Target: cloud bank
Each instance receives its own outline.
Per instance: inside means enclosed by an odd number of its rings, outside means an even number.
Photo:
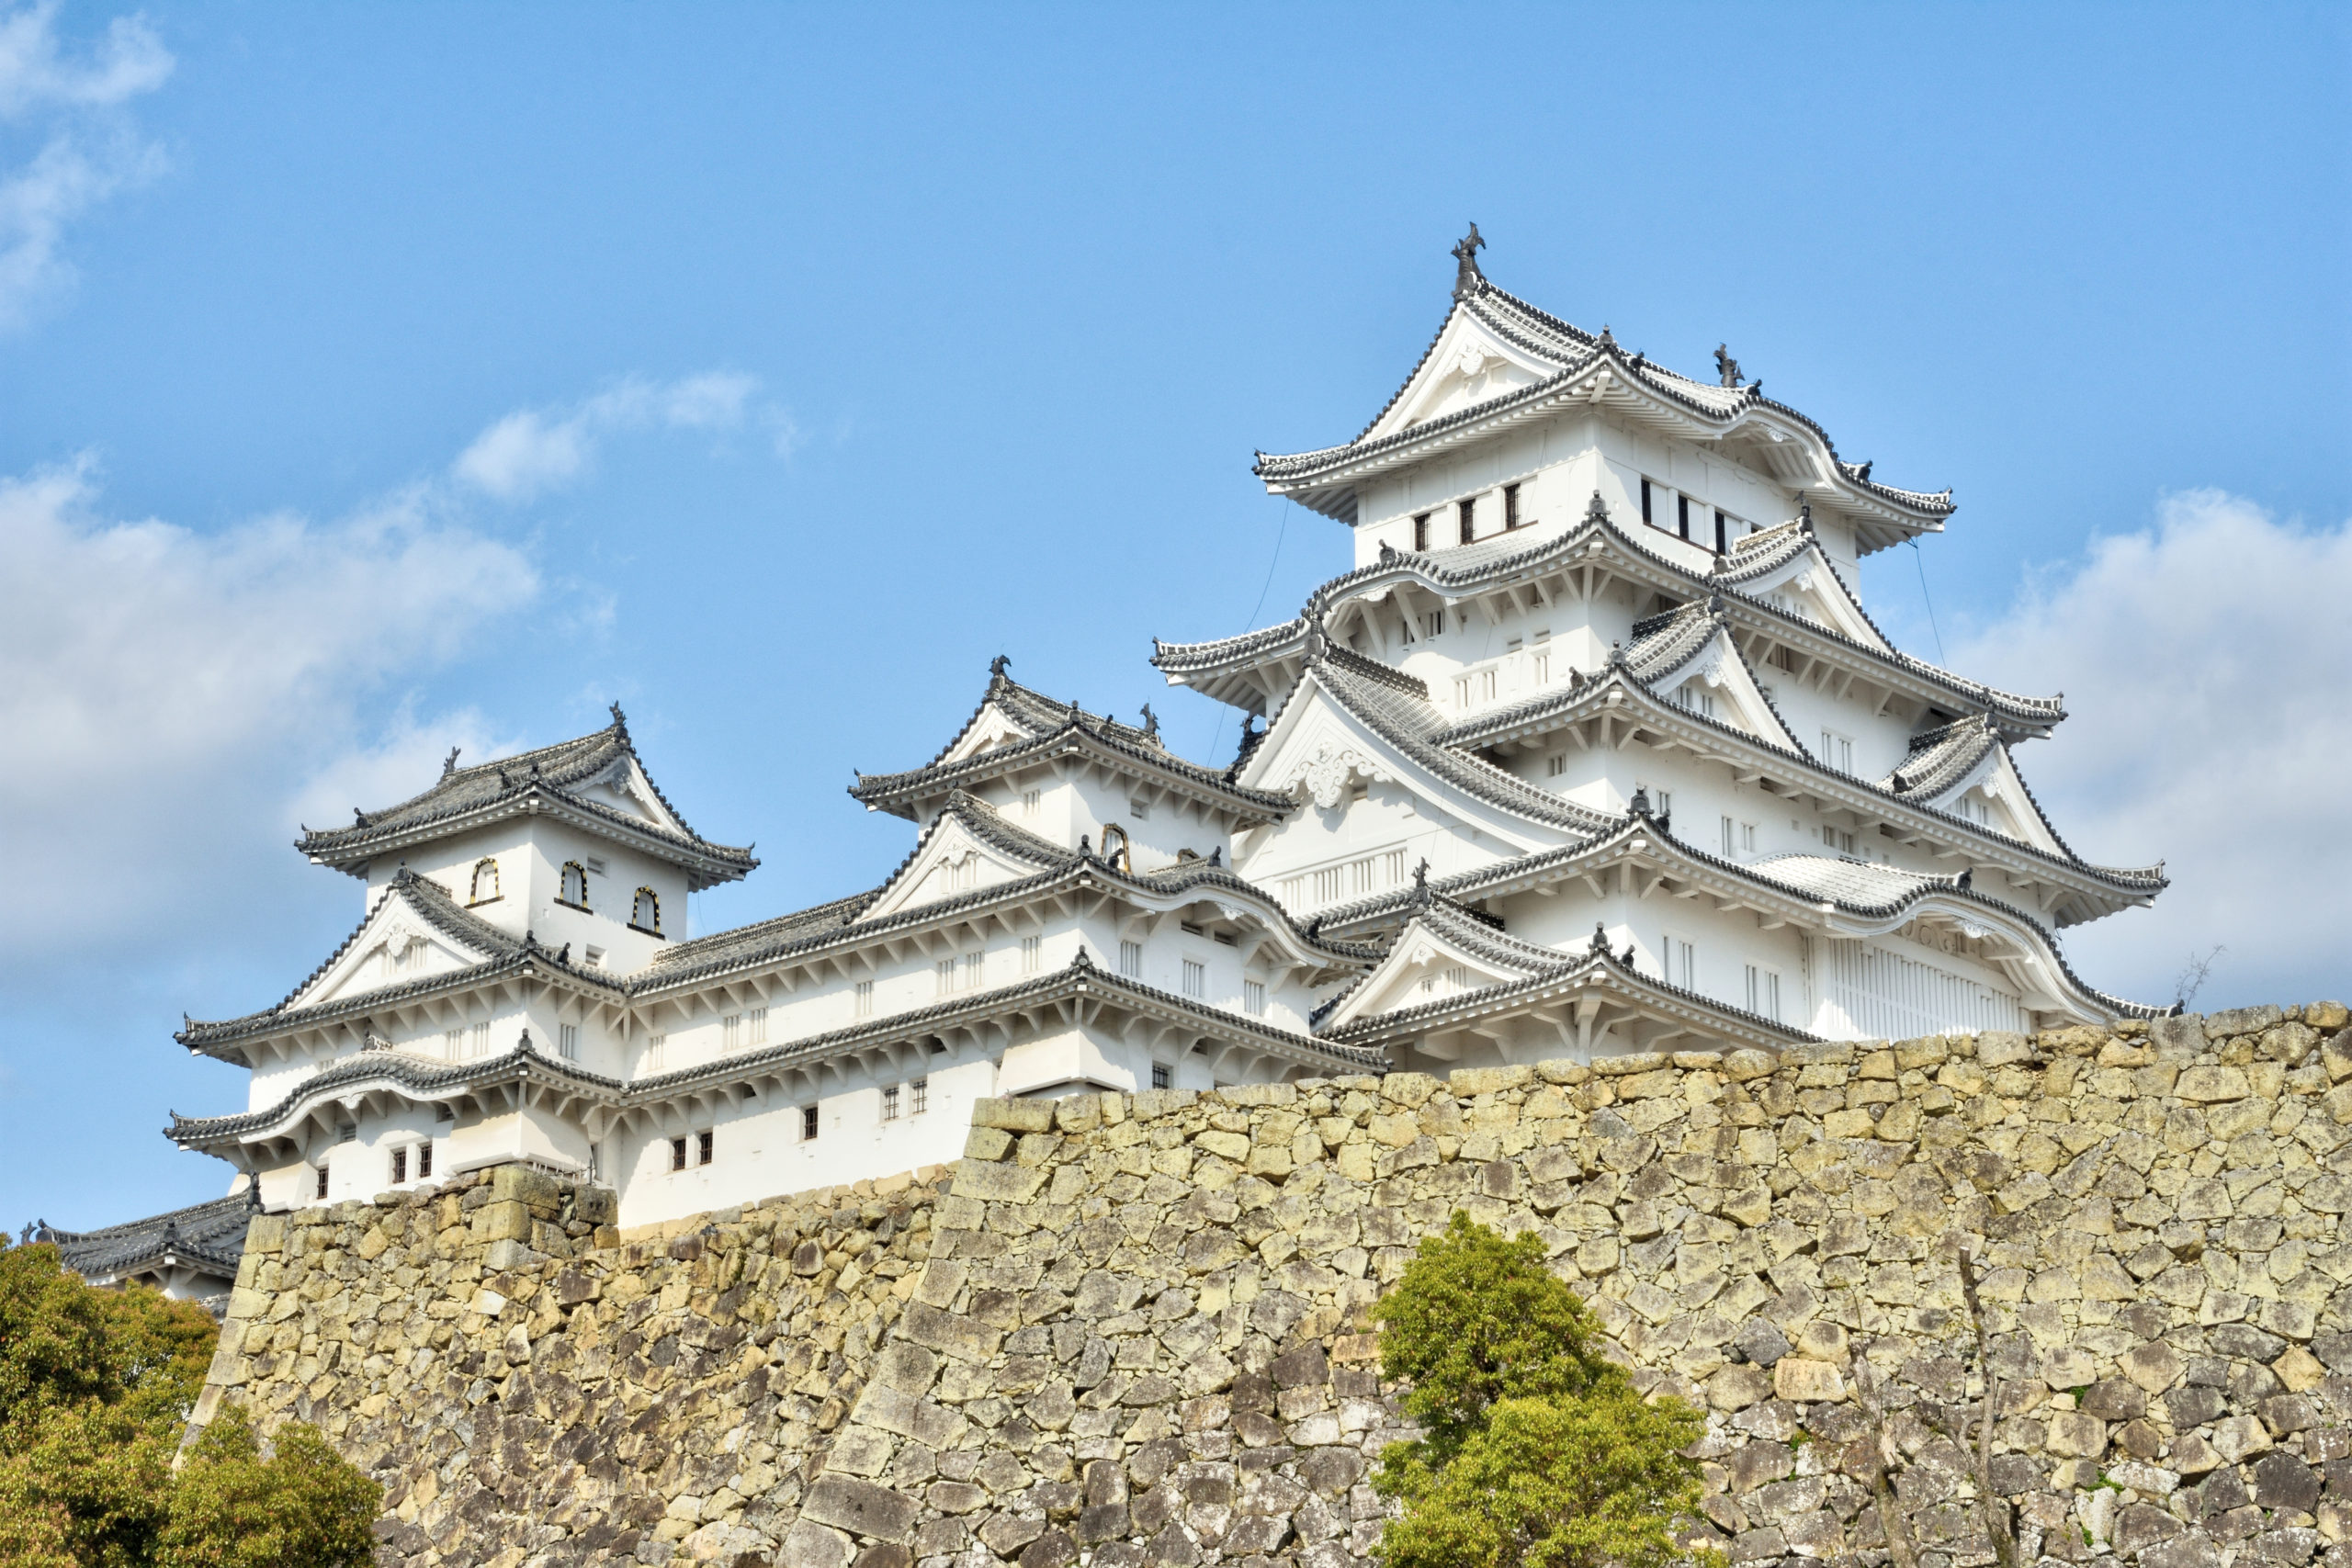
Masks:
[[[612,434],[655,430],[727,432],[751,427],[766,432],[779,456],[789,457],[799,442],[797,427],[786,411],[757,400],[758,378],[733,372],[707,372],[664,383],[632,377],[568,409],[522,409],[492,423],[456,460],[451,472],[458,481],[502,502],[523,502],[577,481],[592,470],[600,442]]]
[[[2079,561],[2030,580],[2011,610],[1953,649],[1952,667],[2016,691],[2064,691],[2073,716],[2052,740],[2021,748],[2018,765],[2077,852],[2108,864],[2165,860],[2173,884],[2150,911],[2130,911],[2066,933],[2070,962],[2094,984],[2139,999],[2168,1003],[2188,956],[2223,946],[2199,1009],[2262,1000],[2294,1001],[2352,993],[2352,925],[2343,917],[2343,891],[2352,879],[2352,702],[2344,695],[2352,589],[2352,524],[2312,529],[2279,521],[2242,498],[2206,490],[2166,498],[2150,529],[2094,540]]]
[[[0,731],[12,739],[13,766],[0,773],[0,818],[7,821],[12,880],[56,896],[0,900],[0,937],[17,962],[91,950],[108,955],[144,934],[220,912],[260,853],[282,852],[298,799],[330,822],[355,800],[402,797],[433,775],[448,744],[485,745],[482,720],[467,712],[420,724],[403,710],[389,725],[363,723],[362,704],[459,654],[491,626],[530,604],[542,592],[537,570],[516,547],[435,516],[428,496],[414,491],[332,524],[277,514],[210,536],[156,521],[107,519],[87,464],[0,481]]]
[[[69,285],[74,272],[62,253],[70,224],[115,192],[155,175],[164,165],[161,148],[139,136],[125,109],[132,100],[160,87],[175,63],[154,32],[139,17],[118,17],[84,57],[71,58],[56,34],[56,0],[47,2],[0,13],[0,124],[28,127],[41,146],[21,164],[0,176],[0,329],[21,325],[38,303]]]

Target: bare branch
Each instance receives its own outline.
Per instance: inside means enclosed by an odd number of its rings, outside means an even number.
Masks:
[[[1988,1329],[1980,1301],[1972,1255],[1964,1245],[1954,1246],[1964,1303],[1973,1327],[1983,1386],[1982,1404],[1976,1447],[1971,1458],[1981,1516],[1999,1568],[2018,1568],[2018,1549],[2006,1500],[1995,1495],[1990,1470],[1994,1430],[2000,1405],[1999,1380],[1991,1351]]]

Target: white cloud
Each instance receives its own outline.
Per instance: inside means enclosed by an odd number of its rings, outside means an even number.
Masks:
[[[109,25],[104,40],[85,62],[64,59],[54,28],[58,0],[43,1],[0,16],[0,118],[16,118],[43,107],[111,107],[160,86],[173,72],[175,61],[142,17],[116,17]]]
[[[0,329],[22,324],[36,303],[69,284],[74,272],[62,253],[71,222],[112,194],[158,173],[164,164],[160,148],[136,135],[120,111],[130,100],[163,85],[175,62],[155,34],[138,17],[118,17],[85,59],[68,59],[55,32],[56,4],[44,3],[0,14],[0,120],[43,120],[42,146],[26,164],[0,177]]]
[[[456,460],[452,471],[462,481],[499,500],[518,503],[576,481],[591,470],[601,439],[614,434],[657,429],[721,432],[738,429],[752,419],[775,433],[780,455],[789,455],[784,434],[792,429],[790,415],[777,407],[752,404],[760,384],[756,377],[732,372],[706,372],[665,383],[630,377],[566,410],[520,410],[493,422]]]
[[[0,901],[0,940],[17,960],[133,937],[208,905],[198,890],[206,879],[244,880],[259,832],[292,829],[287,781],[311,775],[342,795],[337,817],[352,801],[412,794],[450,743],[483,746],[482,721],[468,713],[420,725],[403,716],[371,743],[361,714],[367,699],[458,654],[489,626],[528,605],[541,591],[535,567],[513,547],[441,519],[421,491],[331,525],[274,515],[209,536],[161,522],[103,518],[87,465],[0,482],[0,711],[12,763],[0,776],[0,819],[8,822],[12,882],[53,896]]]
[[[1954,649],[1952,666],[2015,691],[2064,690],[2072,716],[2051,740],[2022,748],[2018,762],[2063,835],[2085,857],[2112,864],[2165,859],[2173,884],[2150,910],[2127,912],[2067,933],[2069,958],[2090,983],[2143,999],[2167,1003],[2189,954],[2225,946],[2197,1007],[2307,1000],[2352,991],[2352,940],[2339,903],[2352,878],[2352,701],[2346,698],[2346,604],[2352,604],[2352,524],[2313,530],[2280,523],[2249,502],[2211,490],[2168,497],[2150,530],[2095,540],[2081,560],[2032,580],[2008,614]]]

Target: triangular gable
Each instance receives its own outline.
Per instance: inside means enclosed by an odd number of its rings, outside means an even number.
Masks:
[[[478,964],[501,955],[504,948],[488,940],[470,941],[459,934],[449,920],[431,919],[419,903],[425,896],[397,886],[389,891],[337,954],[281,1006],[288,1010],[329,1003]]]
[[[634,753],[625,752],[594,777],[566,786],[564,792],[616,813],[667,831],[691,836],[684,825],[668,807]]]
[[[915,851],[859,917],[861,921],[879,919],[900,911],[1034,875],[1055,865],[1049,855],[1023,853],[1013,848],[1006,835],[983,835],[966,813],[980,808],[965,802],[942,812]]]
[[[986,700],[957,739],[928,766],[938,767],[956,763],[1007,744],[1018,743],[1035,738],[1037,731],[991,699]]]
[[[1358,439],[1358,443],[1374,440],[1499,397],[1559,373],[1567,361],[1554,363],[1497,332],[1463,303],[1453,308],[1430,350],[1387,408]]]
[[[1450,818],[1494,837],[1497,857],[1555,845],[1577,836],[1566,827],[1541,821],[1443,777],[1392,742],[1324,686],[1318,667],[1311,667],[1284,705],[1268,735],[1252,751],[1237,783],[1243,787],[1286,796],[1329,810],[1344,805],[1356,784],[1393,784],[1404,788],[1440,820]],[[1498,789],[1530,790],[1533,787],[1490,768],[1498,776]],[[1476,759],[1454,757],[1454,764],[1466,770],[1479,766]]]
[[[1665,703],[1713,717],[1717,722],[1792,751],[1804,751],[1765,694],[1754,672],[1725,627],[1720,626],[1703,649],[1673,671],[1650,682],[1650,690]]]
[[[2068,861],[2075,858],[2052,829],[2024,784],[2006,744],[1996,742],[1965,775],[1924,802],[1951,816],[1980,824],[1998,833]]]
[[[1740,592],[1822,626],[1868,648],[1892,654],[1894,650],[1864,613],[1817,543],[1808,539],[1806,547],[1778,565],[1736,581]]]
[[[1379,964],[1341,998],[1321,1027],[1333,1031],[1354,1021],[1500,986],[1518,984],[1561,964],[1562,955],[1540,950],[1516,951],[1523,945],[1497,936],[1484,941],[1466,941],[1444,928],[1451,923],[1424,916],[1412,919],[1396,937]]]

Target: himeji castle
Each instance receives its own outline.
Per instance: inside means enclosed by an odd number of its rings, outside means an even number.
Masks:
[[[2163,868],[2098,866],[2075,855],[2038,807],[2015,755],[2066,716],[2058,697],[2009,694],[1898,651],[1860,603],[1858,561],[1945,526],[1951,496],[1885,485],[1718,351],[1713,380],[1681,376],[1499,290],[1481,275],[1476,230],[1459,246],[1453,304],[1410,375],[1352,441],[1256,463],[1263,485],[1351,531],[1354,560],[1283,624],[1220,640],[1157,644],[1165,678],[1243,711],[1240,754],[1223,765],[1175,756],[1147,710],[1133,726],[1025,688],[998,659],[965,726],[923,766],[859,776],[854,799],[909,822],[913,847],[880,885],[811,908],[716,934],[680,931],[688,894],[753,872],[752,852],[703,838],[656,786],[619,711],[594,735],[445,773],[414,798],[301,839],[300,851],[363,887],[360,924],[280,1003],[247,1017],[187,1024],[180,1042],[250,1072],[247,1111],[175,1122],[169,1135],[252,1177],[267,1209],[356,1198],[513,1160],[611,1186],[628,1225],[955,1159],[977,1097],[1174,1089],[1593,1056],[2045,1027],[2152,1011],[2092,989],[2067,967],[2056,931],[2154,898]]]

